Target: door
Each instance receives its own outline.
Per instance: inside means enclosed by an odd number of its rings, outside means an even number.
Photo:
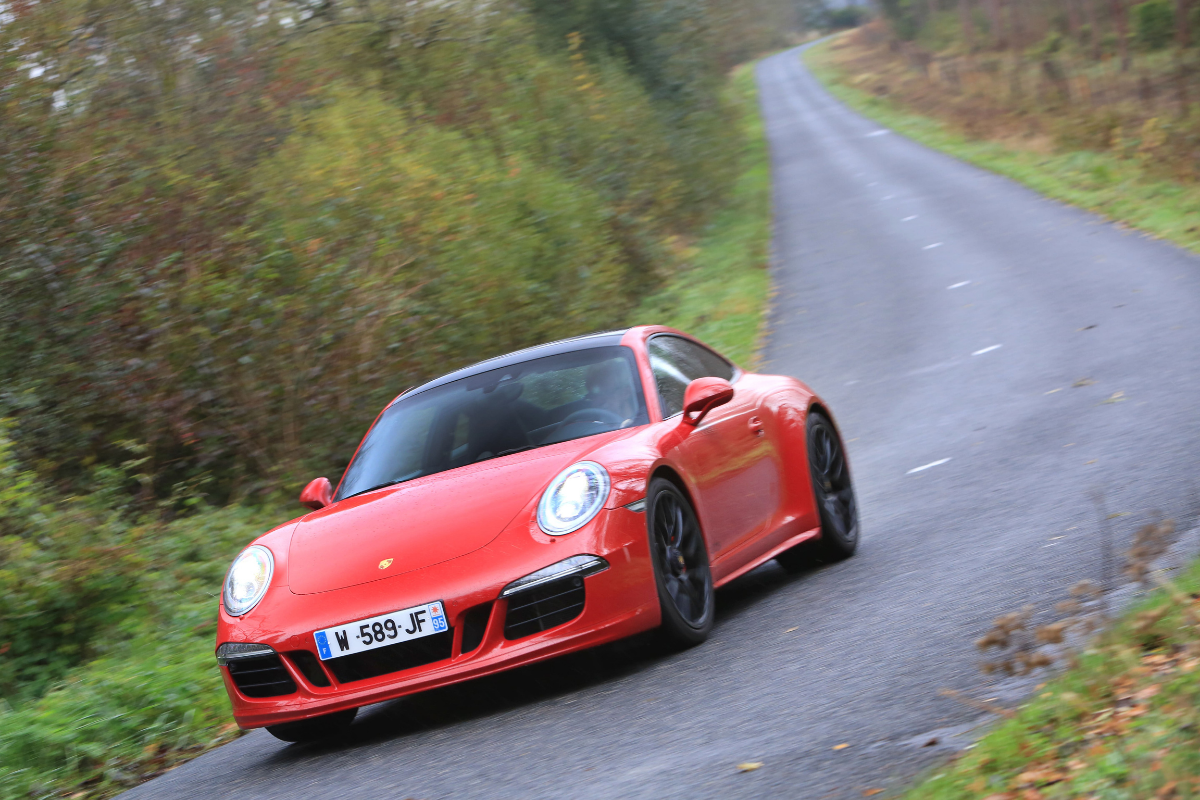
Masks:
[[[681,465],[697,490],[696,509],[707,539],[712,562],[763,532],[775,515],[780,496],[778,468],[764,430],[759,395],[748,388],[748,381],[736,381],[735,367],[705,347],[676,335],[660,334],[650,339],[649,353],[664,418],[678,418],[682,411],[684,393],[689,382],[701,377],[719,377],[734,383],[734,397],[730,402],[711,411],[695,428],[690,430],[668,456]]]

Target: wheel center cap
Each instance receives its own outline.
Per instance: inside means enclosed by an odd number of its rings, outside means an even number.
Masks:
[[[676,548],[672,547],[668,549],[666,561],[673,574],[678,575],[686,572],[686,563],[682,553]]]

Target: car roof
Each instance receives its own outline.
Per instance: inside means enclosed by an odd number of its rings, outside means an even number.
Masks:
[[[402,394],[397,400],[455,381],[485,372],[536,359],[574,351],[599,347],[619,345],[628,329],[622,329],[595,333],[547,343],[516,351],[479,362],[434,379]]]

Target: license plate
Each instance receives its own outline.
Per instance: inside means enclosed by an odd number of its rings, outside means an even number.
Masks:
[[[441,601],[413,607],[395,612],[353,622],[319,631],[314,634],[315,641],[320,659],[325,660],[353,654],[446,631],[448,628]]]

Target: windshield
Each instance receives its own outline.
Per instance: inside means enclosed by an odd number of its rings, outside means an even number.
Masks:
[[[515,364],[458,380],[398,400],[381,415],[348,468],[336,499],[470,464],[550,444],[649,423],[633,352],[622,345],[574,351]]]

